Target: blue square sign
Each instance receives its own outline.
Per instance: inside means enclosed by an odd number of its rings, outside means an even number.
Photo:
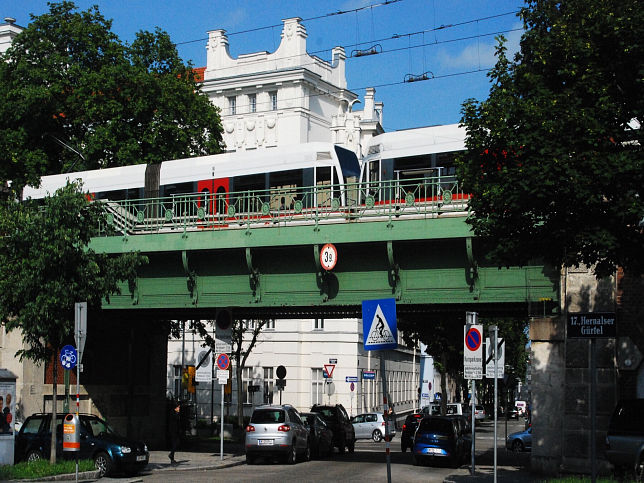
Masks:
[[[387,299],[369,300],[362,301],[363,337],[364,350],[374,350],[393,349],[397,348],[397,334],[396,307],[394,298]]]

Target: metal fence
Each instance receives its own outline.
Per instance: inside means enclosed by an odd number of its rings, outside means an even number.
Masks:
[[[129,235],[194,230],[215,230],[241,228],[250,229],[274,226],[278,224],[311,224],[359,222],[408,217],[436,217],[449,213],[466,215],[469,195],[462,192],[456,177],[435,177],[375,182],[353,183],[338,185],[324,185],[212,194],[207,192],[175,195],[159,198],[123,200],[119,201],[102,200],[105,215],[101,230],[102,235],[111,235],[116,232]]]

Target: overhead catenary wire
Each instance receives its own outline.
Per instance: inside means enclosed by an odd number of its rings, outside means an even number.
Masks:
[[[500,17],[510,15],[518,12],[506,12],[506,13],[469,20],[453,24],[447,26],[443,25],[430,29],[400,34],[395,34],[391,36],[378,39],[370,40],[366,42],[344,45],[345,52],[349,52],[350,48],[359,46],[364,43],[368,43],[372,47],[363,51],[358,49],[351,51],[350,57],[359,57],[376,54],[399,51],[409,49],[452,42],[462,40],[469,40],[477,38],[522,30],[521,28],[517,29],[509,29],[487,34],[480,34],[441,41],[427,42],[423,41],[420,45],[411,46],[411,37],[422,34],[424,40],[424,34],[427,33],[473,23],[477,23],[481,20],[486,20]],[[409,41],[407,47],[384,50],[378,42],[402,39],[407,36]],[[325,48],[306,53],[311,56],[317,56],[317,54],[325,53],[333,49]],[[237,65],[236,66],[222,67],[217,69],[218,72],[237,69]],[[281,57],[280,60],[285,60],[298,58],[302,55],[297,55]],[[409,59],[409,70],[412,71],[411,56]],[[267,58],[264,62],[272,62],[276,60]],[[302,64],[300,66],[313,65],[314,62]],[[255,61],[258,64],[263,61]]]
[[[306,22],[336,16],[347,14],[376,7],[385,6],[403,1],[404,0],[385,0],[385,1],[352,9],[344,10],[340,10],[304,19],[301,21]],[[228,33],[227,36],[232,36],[249,33],[270,29],[277,27],[281,27],[281,24],[274,24],[272,25],[264,26]],[[208,40],[208,38],[200,38],[176,43],[173,45],[183,45]]]

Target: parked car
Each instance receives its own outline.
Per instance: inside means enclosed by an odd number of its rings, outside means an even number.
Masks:
[[[420,422],[415,434],[412,452],[414,465],[418,465],[428,460],[440,460],[447,461],[452,467],[457,467],[470,456],[471,448],[471,437],[464,430],[466,419],[453,416],[425,416]]]
[[[615,466],[618,472],[634,473],[636,481],[644,481],[644,416],[644,399],[620,400],[612,413],[606,438],[606,456],[609,462]]]
[[[401,451],[406,453],[406,449],[413,447],[413,443],[414,435],[418,426],[419,421],[423,418],[423,413],[414,413],[407,416],[403,424],[401,435]]]
[[[386,423],[382,413],[372,412],[357,415],[351,419],[355,433],[355,439],[371,439],[375,442],[380,442],[384,438],[386,431]],[[392,423],[390,435],[392,438],[396,435],[395,424]]]
[[[345,409],[340,403],[334,406],[326,405],[315,405],[311,408],[311,412],[317,413],[327,424],[333,432],[334,442],[334,446],[337,447],[339,452],[343,453],[347,448],[350,453],[354,452],[356,438],[354,428]]]
[[[124,471],[131,474],[137,473],[146,467],[149,461],[149,450],[144,442],[130,440],[117,434],[106,421],[94,415],[88,414],[80,414],[80,452],[63,452],[62,447],[63,434],[62,430],[64,414],[57,414],[57,420],[56,453],[58,458],[68,458],[93,459],[95,463],[96,469],[100,471],[101,476],[109,475],[115,471]],[[15,461],[33,461],[49,457],[51,445],[51,414],[39,413],[30,416],[25,420],[16,436],[15,443]]]
[[[332,453],[333,449],[333,432],[317,413],[300,413],[305,425],[309,429],[311,451],[312,455],[316,457],[326,456]]]
[[[253,411],[250,421],[245,430],[245,447],[247,464],[253,464],[258,456],[275,456],[282,457],[288,464],[295,464],[299,455],[306,461],[310,460],[311,451],[309,441],[309,432],[298,412],[292,405],[266,405],[257,407]]]
[[[531,450],[532,436],[532,428],[530,427],[523,431],[513,433],[509,435],[506,440],[506,448],[514,452],[520,452],[527,451]]]
[[[485,408],[481,405],[475,405],[474,409],[474,413],[475,423],[482,421],[486,419],[486,413]],[[470,405],[467,413],[471,415],[471,405]]]

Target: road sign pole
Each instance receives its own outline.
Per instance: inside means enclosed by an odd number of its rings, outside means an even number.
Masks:
[[[472,408],[471,431],[471,475],[473,476],[475,473],[475,411],[476,391],[475,380],[473,377],[471,380],[471,400]],[[477,324],[477,318],[478,314],[475,312],[466,312],[466,327],[469,328],[469,327]]]
[[[385,365],[385,352],[383,351],[380,355],[380,367],[383,392],[383,408],[385,423],[386,460],[387,466],[387,479],[388,483],[391,483],[391,461],[390,448],[389,415],[389,403],[388,399],[386,378]]]
[[[224,386],[220,384],[221,396],[221,418],[220,441],[220,460],[224,461],[223,460],[223,452],[224,430]]]
[[[494,483],[497,483],[497,414],[498,414],[497,410],[498,394],[497,396],[498,386],[498,361],[497,357],[498,343],[498,326],[491,326],[491,331],[492,329],[494,335],[493,340],[494,373]]]

